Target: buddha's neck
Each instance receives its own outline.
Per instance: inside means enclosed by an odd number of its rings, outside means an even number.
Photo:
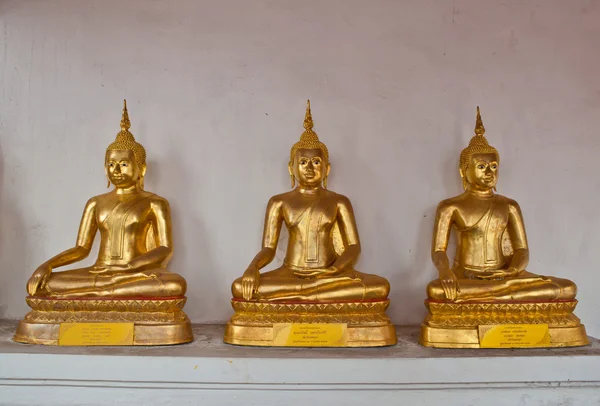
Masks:
[[[309,186],[299,185],[297,189],[296,190],[300,193],[306,195],[316,195],[320,194],[323,189],[320,185],[316,186]]]
[[[117,187],[116,186],[115,191],[117,195],[130,195],[140,193],[142,190],[138,182],[137,181],[134,185],[127,187],[119,188],[121,187]]]
[[[467,187],[466,191],[470,194],[477,197],[488,198],[493,197],[494,193],[492,188],[479,188],[475,186],[468,184]]]

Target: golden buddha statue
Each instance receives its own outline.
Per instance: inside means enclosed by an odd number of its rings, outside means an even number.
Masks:
[[[105,169],[108,180],[116,188],[108,193],[91,198],[84,209],[75,246],[53,257],[38,267],[27,283],[28,303],[33,309],[19,325],[15,340],[28,343],[57,344],[58,327],[61,322],[87,322],[114,321],[135,323],[134,344],[145,345],[173,344],[191,341],[193,337],[189,320],[182,309],[185,302],[186,282],[184,278],[167,270],[166,266],[172,255],[173,249],[170,209],[167,199],[143,190],[146,169],[146,151],[129,130],[130,122],[125,101],[120,130],[114,142],[108,146],[105,156]],[[83,260],[89,255],[95,236],[100,230],[100,246],[97,260],[92,266],[55,273],[56,268]],[[76,310],[65,314],[65,309]]]
[[[500,160],[497,150],[488,143],[478,106],[475,135],[460,156],[459,170],[465,191],[458,196],[442,201],[437,207],[432,246],[432,260],[439,273],[439,278],[428,284],[426,305],[430,312],[422,327],[421,344],[436,347],[479,347],[479,325],[525,324],[549,324],[550,343],[543,346],[575,346],[588,344],[584,328],[572,313],[577,302],[575,298],[577,289],[574,283],[568,280],[554,277],[536,275],[526,270],[529,260],[529,250],[521,211],[516,201],[495,193]],[[456,229],[457,245],[452,268],[446,252],[452,228]]]
[[[304,121],[305,130],[296,144],[292,147],[288,166],[292,190],[269,199],[265,217],[262,247],[241,277],[234,281],[232,305],[236,313],[228,324],[225,334],[225,343],[246,345],[273,345],[273,323],[346,323],[348,329],[347,346],[373,346],[390,345],[396,342],[395,331],[384,312],[389,304],[387,297],[390,289],[387,280],[376,275],[362,273],[353,268],[360,253],[360,243],[352,207],[348,198],[327,189],[327,178],[330,172],[329,151],[314,132],[309,100]],[[286,255],[282,265],[275,270],[261,274],[260,270],[274,259],[281,229],[284,224],[289,234]]]

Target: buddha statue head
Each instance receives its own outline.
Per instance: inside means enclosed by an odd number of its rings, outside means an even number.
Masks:
[[[471,139],[468,146],[461,151],[459,170],[465,190],[469,187],[479,190],[486,190],[495,189],[498,177],[499,159],[498,151],[494,147],[490,146],[485,136],[485,128],[482,121],[479,106],[477,106],[477,114],[475,130],[475,135]]]
[[[133,135],[129,130],[131,124],[129,118],[126,103],[124,99],[124,106],[120,125],[121,129],[117,135],[115,141],[108,146],[105,157],[105,171],[109,182],[108,186],[112,183],[115,187],[122,188],[127,188],[138,184],[143,190],[143,182],[146,171],[146,153],[144,147],[136,141]]]
[[[313,130],[313,123],[310,106],[310,101],[308,99],[304,122],[304,126],[305,130],[302,134],[299,141],[292,146],[290,153],[290,160],[288,166],[291,182],[291,187],[294,188],[297,180],[301,186],[308,187],[314,187],[322,185],[325,189],[327,186],[327,179],[330,169],[328,150],[325,144],[320,141],[317,135]]]

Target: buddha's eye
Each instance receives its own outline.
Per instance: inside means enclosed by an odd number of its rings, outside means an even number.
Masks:
[[[301,160],[300,163],[302,165],[306,165],[307,163],[307,161],[305,160]]]
[[[314,161],[313,162],[314,165],[319,165],[320,163],[320,161],[318,160],[316,160]]]
[[[121,166],[126,167],[127,167],[127,163],[122,163]]]
[[[477,166],[479,170],[480,169],[484,169],[485,167],[485,166],[481,164]]]
[[[492,169],[495,169],[493,170],[497,169],[497,165],[492,165]]]
[[[109,163],[109,166],[112,167],[114,166],[114,163]]]

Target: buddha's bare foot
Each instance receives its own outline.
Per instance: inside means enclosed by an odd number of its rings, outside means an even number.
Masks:
[[[79,291],[72,291],[67,293],[59,292],[51,292],[47,297],[55,299],[70,299],[97,298],[111,296],[110,292],[95,290],[86,290],[84,289]]]
[[[90,273],[95,274],[100,274],[105,273],[108,271],[133,271],[133,268],[128,264],[124,265],[113,265],[109,266],[101,265],[96,265],[92,267],[89,271]]]
[[[134,272],[132,273],[122,273],[111,275],[110,279],[113,284],[128,282],[136,280],[147,279],[155,279],[159,277],[159,272]]]
[[[333,267],[328,267],[330,268],[312,269],[298,271],[294,271],[294,275],[295,275],[301,278],[311,279],[316,278],[324,278],[336,275],[341,271]]]
[[[502,269],[491,271],[474,273],[470,275],[472,277],[476,279],[487,280],[502,280],[504,279],[518,276],[522,272],[514,268],[509,268],[505,270]]]

